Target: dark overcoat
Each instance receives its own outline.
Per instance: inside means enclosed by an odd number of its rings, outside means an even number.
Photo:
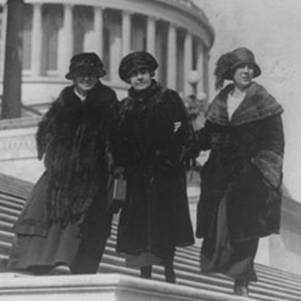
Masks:
[[[176,246],[186,246],[195,243],[189,214],[185,172],[182,162],[182,158],[187,138],[188,125],[184,106],[179,96],[175,91],[163,88],[154,81],[151,87],[141,93],[135,92],[131,87],[128,98],[124,99],[121,108],[121,120],[120,125],[122,148],[122,159],[119,163],[125,166],[128,185],[127,201],[121,212],[118,231],[117,251],[132,254],[147,251],[155,253]],[[181,123],[179,128],[174,124],[177,122]]]
[[[202,171],[201,196],[198,204],[197,217],[197,237],[209,238],[214,236],[218,208],[222,199],[226,199],[227,217],[230,239],[236,241],[260,237],[279,232],[281,203],[282,161],[284,150],[284,139],[281,115],[283,111],[281,107],[271,95],[261,86],[254,82],[247,90],[245,98],[229,120],[226,107],[227,95],[233,89],[233,85],[229,85],[220,92],[210,105],[207,116],[205,127],[198,132],[197,136],[199,149],[206,150],[211,150],[209,158],[205,164]]]
[[[115,127],[117,123],[118,103],[115,92],[110,88],[99,82],[89,93],[86,99],[82,102],[74,92],[74,86],[70,86],[64,89],[43,118],[38,127],[37,138],[38,157],[44,160],[46,171],[36,184],[28,201],[22,213],[14,227],[14,231],[19,234],[46,236],[50,225],[58,223],[64,228],[69,222],[81,224],[84,220],[86,213],[93,202],[97,202],[99,218],[107,213],[107,182],[112,162],[112,155],[114,148]]]

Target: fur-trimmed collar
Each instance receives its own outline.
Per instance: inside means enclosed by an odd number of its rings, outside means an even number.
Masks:
[[[161,85],[159,84],[154,80],[152,80],[151,85],[147,88],[141,91],[134,90],[132,87],[128,90],[128,97],[134,100],[141,100],[146,101],[151,98],[153,98],[153,96],[161,92],[162,90],[163,89]]]
[[[229,92],[233,90],[234,86],[231,84],[222,89],[219,94],[215,97],[213,101],[210,105],[207,113],[206,118],[210,122],[225,126],[229,125],[236,126],[255,121],[264,119],[274,115],[281,114],[283,110],[282,106],[277,102],[273,96],[269,94],[265,88],[255,82],[254,82],[248,87],[247,92],[245,97],[237,109],[233,114],[231,119],[229,121],[227,110],[227,97]]]
[[[120,113],[120,121],[124,120],[126,114],[130,112],[130,113],[137,109],[141,110],[142,109],[146,108],[146,106],[151,105],[156,105],[161,102],[163,101],[162,96],[166,90],[159,84],[155,81],[153,79],[152,85],[144,91],[136,92],[135,92],[131,87],[128,92],[128,97],[122,100],[122,103]]]

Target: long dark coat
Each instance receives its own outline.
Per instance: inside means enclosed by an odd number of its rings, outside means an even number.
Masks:
[[[46,170],[35,186],[28,200],[22,213],[14,227],[14,231],[22,238],[17,244],[22,244],[21,248],[28,247],[29,242],[33,248],[43,248],[35,251],[40,254],[41,262],[37,264],[33,255],[28,254],[32,260],[22,255],[20,250],[16,250],[13,267],[24,268],[24,265],[55,263],[57,258],[61,258],[60,250],[67,255],[62,256],[70,263],[80,242],[79,238],[83,232],[88,233],[86,228],[89,223],[85,222],[85,217],[91,206],[95,207],[94,214],[89,213],[89,219],[95,220],[103,220],[106,229],[98,229],[98,235],[109,236],[110,226],[108,209],[107,187],[114,149],[115,128],[117,123],[118,103],[115,93],[112,89],[99,82],[89,93],[86,99],[82,102],[74,92],[74,87],[70,86],[64,89],[43,118],[38,127],[37,136],[38,157],[44,160]],[[36,241],[24,241],[24,237],[37,237]],[[73,238],[68,233],[68,240],[61,238],[67,236],[62,231],[69,231]],[[48,238],[41,245],[39,238]],[[56,239],[57,246],[50,246]],[[56,250],[57,254],[53,251],[49,252],[50,248]],[[61,236],[60,247],[58,240]],[[54,232],[57,238],[52,237]],[[67,250],[70,245],[69,255]]]
[[[237,241],[256,238],[279,232],[280,222],[281,197],[282,161],[284,150],[284,140],[281,116],[282,108],[270,94],[261,86],[254,82],[248,89],[245,98],[229,120],[226,107],[227,94],[234,88],[231,84],[220,92],[209,107],[205,126],[198,134],[198,148],[204,150],[211,150],[209,158],[202,170],[201,194],[198,206],[197,217],[197,237],[210,238],[214,236],[218,208],[222,199],[226,199],[227,212],[230,240]]]
[[[182,157],[187,139],[187,120],[183,103],[179,96],[175,91],[164,89],[154,81],[150,88],[142,93],[136,93],[133,89],[129,89],[129,97],[123,100],[121,111],[121,120],[120,127],[122,139],[122,158],[120,164],[125,166],[128,185],[127,201],[121,213],[118,232],[117,251],[132,254],[148,251],[160,256],[162,251],[170,249],[175,246],[186,246],[194,243],[192,227],[189,214],[185,173],[182,162]],[[174,122],[181,122],[180,128],[175,132]]]

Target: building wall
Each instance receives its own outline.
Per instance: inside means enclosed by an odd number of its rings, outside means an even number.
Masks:
[[[213,31],[203,12],[192,4],[190,0],[171,1],[147,0],[140,1],[130,0],[117,0],[113,1],[103,0],[25,0],[23,43],[23,73],[22,100],[25,105],[48,103],[57,97],[58,93],[68,82],[64,77],[68,70],[69,60],[74,54],[85,51],[93,51],[97,53],[103,58],[107,72],[104,78],[105,83],[116,89],[119,95],[123,96],[127,87],[119,78],[118,69],[121,58],[131,51],[140,50],[146,50],[155,55],[159,62],[157,77],[163,85],[177,90],[183,95],[187,95],[193,92],[188,82],[190,70],[197,70],[199,74],[199,92],[203,92],[208,75],[205,71],[207,53],[210,51],[214,37]],[[6,28],[5,23],[7,12],[6,1],[2,0],[0,45],[0,74],[2,74],[3,66]],[[2,87],[0,81],[0,92]]]

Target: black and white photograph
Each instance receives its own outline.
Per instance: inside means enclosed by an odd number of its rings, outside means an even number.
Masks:
[[[175,301],[301,301],[301,181],[301,91],[297,88],[301,82],[301,0],[0,0],[0,301]]]

